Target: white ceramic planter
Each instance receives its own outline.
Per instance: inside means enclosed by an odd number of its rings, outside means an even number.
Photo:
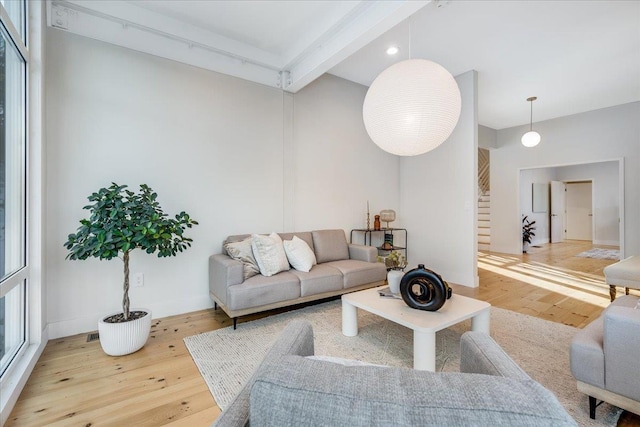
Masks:
[[[98,323],[99,339],[104,352],[109,355],[114,356],[120,356],[130,354],[136,352],[144,346],[149,336],[151,324],[152,315],[150,310],[137,308],[129,311],[145,311],[147,315],[139,319],[121,323],[105,323],[104,319],[119,313],[113,313],[102,318]]]
[[[395,294],[399,294],[400,290],[400,284],[401,280],[404,275],[404,272],[400,270],[390,270],[387,274],[387,281],[391,292]]]

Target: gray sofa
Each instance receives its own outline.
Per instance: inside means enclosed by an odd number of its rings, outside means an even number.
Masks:
[[[386,267],[377,261],[377,251],[375,247],[352,244],[348,244],[343,230],[317,230],[308,232],[278,233],[282,240],[290,240],[295,236],[305,241],[314,253],[318,263],[308,272],[299,271],[292,269],[267,277],[258,274],[245,280],[243,263],[223,253],[212,255],[209,259],[209,281],[210,295],[216,306],[220,306],[234,321],[235,329],[237,317],[281,307],[322,299],[346,293],[382,285],[386,277]],[[244,241],[250,234],[228,236],[224,243]]]
[[[577,426],[575,422],[567,413],[552,393],[531,379],[488,335],[477,332],[466,332],[461,339],[461,373],[435,373],[410,369],[373,366],[348,366],[321,360],[308,359],[314,354],[313,333],[310,322],[296,321],[287,326],[246,385],[215,421],[214,426],[224,427],[259,426],[424,426],[428,425],[449,426]]]
[[[570,347],[570,360],[571,372],[576,379],[578,390],[589,396],[590,416],[594,420],[597,405],[596,398],[640,415],[640,309],[635,309],[640,298],[630,295],[625,295],[614,300],[603,312],[600,317],[575,334]]]

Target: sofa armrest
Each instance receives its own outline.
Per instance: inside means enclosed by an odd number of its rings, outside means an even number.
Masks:
[[[349,258],[351,259],[369,262],[377,262],[377,250],[375,247],[356,244],[348,244],[349,254]]]
[[[224,409],[213,425],[220,427],[241,427],[248,426],[249,422],[249,416],[250,394],[251,388],[258,374],[265,365],[275,362],[286,355],[311,356],[314,354],[314,343],[312,326],[310,322],[306,321],[291,321],[284,329],[266,355],[260,365],[238,394],[231,402],[228,407]]]
[[[461,352],[460,371],[466,373],[473,373],[490,375],[525,380],[531,379],[504,351],[488,334],[477,332],[465,332],[461,338]]]
[[[638,356],[640,352],[640,310],[634,308],[610,306],[604,314],[604,335],[605,389],[640,402],[640,389],[637,385],[640,381],[640,360]]]
[[[214,294],[223,304],[227,304],[227,287],[239,284],[243,282],[243,266],[241,262],[233,259],[224,254],[217,254],[209,256],[209,286],[210,292]]]

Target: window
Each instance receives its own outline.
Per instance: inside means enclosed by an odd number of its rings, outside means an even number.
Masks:
[[[28,58],[24,34],[25,2],[20,0],[0,0],[0,191],[0,377],[2,376],[27,342],[27,316],[26,297],[28,290],[28,270],[26,256],[26,200],[27,195],[26,166],[27,133],[26,128],[26,90],[27,80],[26,75]]]

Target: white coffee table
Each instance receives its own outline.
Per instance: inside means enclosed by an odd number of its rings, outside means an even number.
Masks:
[[[490,303],[454,294],[439,311],[431,312],[414,309],[406,305],[402,299],[397,299],[380,297],[378,293],[378,287],[357,292],[342,295],[342,331],[345,336],[356,336],[358,332],[357,308],[367,311],[414,330],[414,369],[431,371],[435,371],[436,353],[436,332],[470,318],[472,331],[490,332]]]

